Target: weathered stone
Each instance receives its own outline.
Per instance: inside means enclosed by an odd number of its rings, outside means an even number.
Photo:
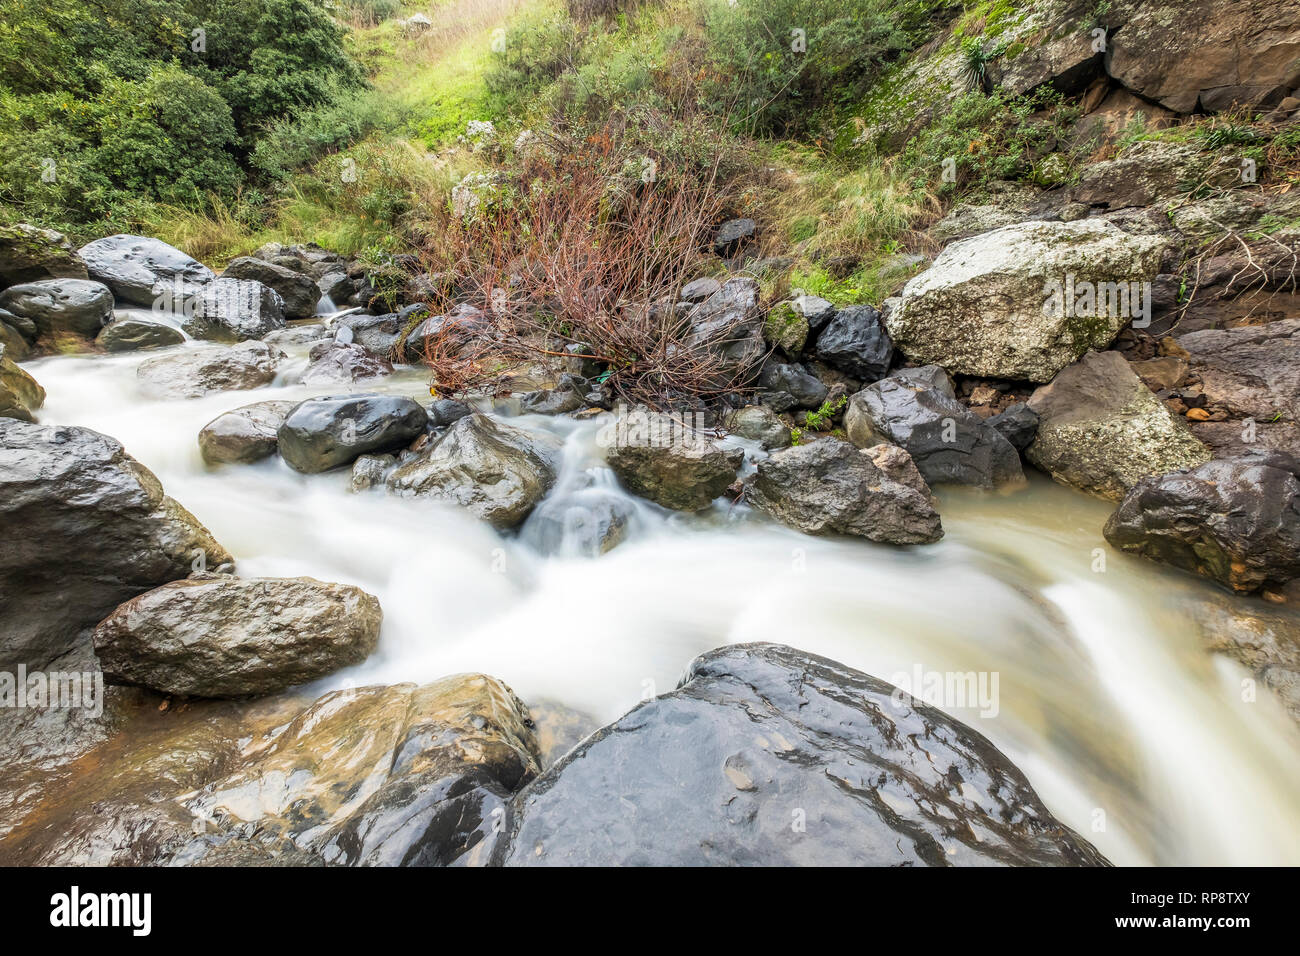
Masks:
[[[278,445],[278,430],[296,403],[287,401],[268,401],[247,405],[223,414],[203,427],[198,438],[201,454],[208,464],[230,463],[247,464],[261,460],[275,453]]]
[[[77,251],[87,266],[91,278],[107,285],[118,298],[137,305],[152,306],[158,301],[172,303],[195,294],[201,286],[216,278],[212,271],[178,250],[156,239],[132,235],[120,234],[93,241]]]
[[[261,338],[285,328],[284,303],[275,290],[260,282],[222,276],[207,284],[188,301],[183,330],[193,338],[230,343]]]
[[[1057,481],[1103,497],[1119,499],[1142,478],[1197,465],[1210,458],[1207,450],[1136,377],[1119,352],[1091,353],[1058,375],[1051,384],[1037,389],[1027,404],[1041,418],[1036,437],[1025,453],[1030,461]]]
[[[81,631],[94,625],[122,602],[163,583],[190,575],[194,565],[216,567],[233,559],[198,521],[165,493],[154,475],[127,454],[116,440],[87,429],[62,426],[38,426],[0,417],[0,569],[0,664],[40,666],[69,650]]]
[[[608,463],[619,479],[631,492],[667,508],[683,511],[698,511],[706,508],[734,482],[744,457],[740,448],[724,449],[697,435],[666,426],[664,433],[655,434],[652,426],[658,421],[644,411],[633,411],[610,426],[598,439],[607,449]],[[642,428],[641,416],[645,418],[646,427]]]
[[[7,347],[0,345],[0,418],[11,418],[26,422],[33,422],[35,412],[43,405],[45,398],[45,391],[28,373],[9,358]]]
[[[284,353],[259,341],[249,341],[228,347],[204,346],[147,360],[138,367],[137,374],[144,392],[154,398],[195,398],[220,391],[253,389],[273,382]]]
[[[0,293],[0,308],[32,323],[41,337],[71,335],[93,339],[112,318],[113,298],[108,288],[99,282],[81,279],[49,279],[13,286]]]
[[[1020,484],[1024,479],[1018,452],[1000,432],[952,397],[952,386],[943,370],[933,366],[916,369],[904,369],[852,395],[843,421],[848,439],[860,448],[869,448],[885,441],[907,450],[928,483],[957,483],[989,488]]]
[[[167,324],[142,319],[132,316],[116,319],[103,328],[96,339],[96,344],[110,352],[119,352],[154,349],[180,344],[185,341],[185,335],[179,330]]]
[[[443,435],[387,476],[388,491],[405,496],[429,497],[457,504],[499,529],[513,528],[523,521],[554,484],[561,444],[552,436],[509,425],[491,417],[477,413],[458,419]]]
[[[1282,585],[1300,574],[1300,461],[1279,452],[1263,452],[1234,459],[1212,461],[1189,469],[1146,477],[1135,484],[1105,526],[1105,538],[1117,548],[1212,578],[1237,591],[1250,592],[1268,584]]]
[[[356,394],[313,398],[298,404],[285,419],[278,431],[278,445],[281,456],[295,470],[306,473],[318,473],[349,464],[362,454],[392,451],[402,447],[424,432],[428,424],[427,414],[417,403],[408,398],[375,394]]]
[[[308,318],[315,314],[316,306],[321,294],[314,279],[310,276],[276,264],[252,257],[241,257],[231,261],[222,274],[223,278],[257,281],[275,291],[283,302],[283,313],[285,318],[292,319]]]
[[[515,797],[495,860],[508,865],[930,865],[1106,865],[1095,848],[1051,816],[1021,772],[981,734],[879,680],[831,661],[775,644],[724,647],[697,658],[679,689],[643,704],[587,739]],[[804,828],[791,828],[791,808],[804,808],[808,817]]]
[[[1034,440],[1039,426],[1039,415],[1024,402],[1014,404],[999,414],[987,419],[987,424],[999,432],[1019,452],[1024,452]]]
[[[824,384],[801,365],[770,362],[765,363],[758,377],[758,398],[776,412],[783,412],[798,408],[817,409],[827,399],[828,391]]]
[[[317,679],[345,667],[363,662],[377,645],[382,617],[378,599],[354,586],[323,583],[312,578],[246,579],[214,574],[166,584],[126,601],[103,620],[94,632],[95,651],[109,682],[149,688],[167,694],[207,697],[235,697],[265,695]]]
[[[1126,322],[1136,314],[1132,284],[1153,280],[1159,272],[1166,241],[1158,237],[1129,235],[1103,220],[1091,219],[1078,222],[1028,222],[950,244],[927,271],[907,282],[900,305],[885,320],[895,345],[913,360],[940,365],[953,373],[1044,382],[1090,350],[1108,346]],[[1091,309],[1084,293],[1090,288],[1095,294]]]
[[[387,473],[397,462],[396,456],[391,454],[377,455],[366,454],[358,457],[353,464],[352,473],[349,485],[350,490],[355,493],[361,492],[376,486],[382,486]]]
[[[755,370],[767,351],[763,335],[763,317],[758,307],[759,287],[753,279],[733,278],[723,283],[719,291],[691,310],[688,316],[689,328],[686,337],[686,346],[709,356],[716,363],[715,385],[722,387],[745,379]]]
[[[1200,379],[1207,402],[1225,409],[1233,417],[1254,419],[1258,422],[1268,422],[1282,415],[1293,421],[1300,417],[1300,317],[1261,325],[1195,332],[1177,337],[1177,344],[1189,354],[1190,367]]]
[[[714,241],[714,250],[719,256],[728,257],[735,254],[746,243],[755,238],[756,226],[753,220],[741,218],[727,221],[718,228]]]
[[[893,345],[882,321],[881,314],[869,305],[843,307],[838,311],[818,336],[816,347],[816,357],[858,379],[869,382],[878,380],[888,372],[893,356]]]
[[[57,278],[89,279],[85,263],[78,257],[74,248],[63,234],[24,223],[0,226],[0,287]]]
[[[539,554],[566,557],[597,557],[611,550],[624,540],[631,517],[631,509],[625,497],[599,487],[584,487],[563,493],[553,493],[533,510],[520,532],[520,540],[530,544]]]
[[[793,356],[797,356],[803,349],[809,333],[809,322],[803,315],[795,310],[790,302],[782,302],[770,309],[764,322],[763,333],[765,340],[771,345]]]
[[[746,501],[782,523],[809,534],[842,534],[858,536],[881,543],[908,545],[931,543],[942,538],[943,530],[930,490],[906,451],[890,444],[861,450],[839,439],[827,438],[783,450],[758,463],[755,477],[746,484]]]
[[[724,423],[730,432],[744,438],[757,442],[766,450],[788,447],[791,443],[792,437],[791,429],[783,423],[771,409],[765,406],[747,406],[729,413]]]
[[[357,344],[342,344],[335,341],[324,341],[312,346],[309,355],[310,363],[301,378],[303,384],[312,385],[352,383],[381,377],[393,373],[393,365]]]

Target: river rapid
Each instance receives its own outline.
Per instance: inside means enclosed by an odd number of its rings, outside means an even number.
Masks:
[[[934,701],[994,741],[1026,774],[1049,808],[1118,864],[1300,864],[1300,730],[1261,685],[1256,700],[1242,699],[1248,670],[1207,651],[1194,615],[1198,605],[1233,601],[1208,585],[1109,550],[1100,531],[1112,507],[1032,475],[1029,489],[1001,497],[943,488],[938,495],[947,537],[938,545],[913,550],[809,537],[776,525],[740,505],[718,504],[700,516],[673,515],[623,492],[603,463],[597,432],[607,421],[525,416],[516,422],[564,437],[564,464],[555,493],[620,495],[633,513],[625,541],[604,556],[542,555],[522,535],[506,537],[449,504],[349,491],[349,470],[306,477],[275,458],[250,466],[206,467],[196,437],[207,421],[246,403],[346,392],[349,388],[291,385],[306,365],[305,346],[287,346],[290,357],[274,386],[189,400],[148,400],[137,386],[136,367],[159,352],[48,357],[25,365],[48,392],[41,423],[86,426],[117,438],[235,555],[241,576],[308,576],[360,586],[380,598],[385,617],[379,649],[366,663],[334,675],[312,689],[434,679],[456,672],[481,671],[502,679],[528,702],[555,701],[605,724],[648,696],[671,690],[695,655],[726,643],[772,640],[830,657],[912,690],[922,698],[932,675],[973,672],[983,693],[974,699]],[[355,388],[429,398],[425,372],[400,368],[394,376]]]

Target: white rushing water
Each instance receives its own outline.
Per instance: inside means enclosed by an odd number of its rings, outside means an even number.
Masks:
[[[607,723],[650,694],[671,690],[695,655],[733,641],[776,641],[821,654],[897,683],[923,672],[980,672],[997,680],[995,706],[944,707],[990,738],[1020,766],[1052,811],[1119,864],[1300,864],[1300,733],[1268,691],[1243,701],[1245,668],[1207,653],[1188,609],[1225,597],[1186,577],[1107,551],[1105,571],[1095,569],[1109,506],[1041,480],[1010,497],[944,490],[940,502],[947,537],[937,546],[910,550],[799,535],[736,506],[696,516],[671,515],[636,499],[626,541],[601,558],[546,557],[447,504],[348,492],[348,471],[303,477],[276,458],[251,466],[205,467],[195,441],[202,426],[223,412],[250,402],[347,391],[289,385],[305,365],[305,345],[272,387],[187,401],[146,400],[137,387],[137,364],[161,353],[47,358],[26,366],[49,393],[41,422],[86,426],[118,438],[235,555],[241,576],[309,576],[358,585],[380,597],[385,616],[379,651],[366,663],[320,683],[321,689],[349,684],[430,680],[462,671],[482,671],[505,680],[526,700],[560,702]],[[566,436],[563,487],[591,480],[600,492],[622,494],[601,460],[594,421],[529,417],[519,422]],[[360,390],[399,392],[428,400],[425,374],[411,369]]]

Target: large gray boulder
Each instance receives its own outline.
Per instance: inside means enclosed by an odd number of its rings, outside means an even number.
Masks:
[[[216,277],[211,270],[179,250],[156,239],[133,235],[119,234],[90,242],[77,251],[85,262],[91,278],[107,285],[119,299],[136,305],[151,306],[158,302],[173,304],[197,293],[203,285]]]
[[[641,705],[587,739],[515,797],[494,861],[508,865],[775,866],[856,866],[1107,865],[1098,850],[1053,817],[1020,771],[981,734],[882,681],[829,660],[779,645],[755,644],[720,648],[696,659],[679,689]]]
[[[357,394],[314,398],[297,404],[278,429],[278,445],[282,457],[295,470],[306,473],[321,472],[349,464],[362,454],[379,453],[400,449],[424,432],[428,424],[428,415],[420,405],[409,398],[376,394]]]
[[[0,418],[11,418],[26,422],[34,422],[34,413],[44,404],[45,392],[33,377],[9,358],[7,347],[0,345]]]
[[[309,353],[310,364],[301,377],[302,383],[307,385],[348,384],[386,376],[393,372],[393,366],[388,360],[373,354],[361,345],[340,343],[336,341],[324,341],[314,344]]]
[[[222,278],[257,281],[275,291],[283,301],[284,316],[289,319],[304,319],[314,315],[321,293],[313,277],[274,263],[251,257],[241,257],[231,261],[222,274]]]
[[[207,284],[186,302],[183,330],[193,338],[223,342],[237,342],[261,338],[285,328],[284,304],[279,294],[273,289],[257,281],[236,279],[223,276]]]
[[[746,501],[780,522],[808,534],[845,534],[887,544],[910,545],[931,543],[942,538],[943,531],[931,492],[906,450],[885,444],[862,450],[847,442],[829,438],[782,450],[759,462],[755,475],[745,486]]]
[[[893,345],[884,327],[880,312],[868,305],[857,305],[839,309],[817,338],[815,353],[819,359],[857,379],[869,382],[878,380],[888,372],[893,356]]]
[[[68,650],[82,630],[91,627],[124,601],[157,586],[189,575],[195,567],[215,568],[233,560],[192,515],[166,495],[155,476],[126,453],[118,441],[87,429],[62,426],[38,426],[0,417],[0,603],[0,664],[40,666]]]
[[[248,341],[229,347],[203,346],[147,360],[137,368],[137,375],[143,391],[152,398],[197,398],[215,392],[252,389],[272,383],[285,353],[260,341]]]
[[[948,245],[928,270],[907,282],[898,306],[890,311],[885,321],[894,345],[915,361],[940,365],[952,373],[1045,382],[1090,350],[1106,348],[1137,311],[1133,302],[1143,303],[1141,283],[1155,280],[1167,242],[1159,237],[1130,235],[1104,220],[1091,219],[1067,223],[1034,221],[1008,226]]]
[[[95,650],[108,682],[151,688],[166,694],[208,697],[237,697],[263,695],[321,678],[341,668],[361,663],[377,646],[382,618],[379,600],[358,588],[306,578],[278,579],[240,579],[231,575],[213,574],[169,583],[127,601],[106,617],[94,631]]]
[[[426,497],[459,505],[499,529],[513,528],[523,522],[555,483],[562,443],[551,435],[510,425],[487,415],[475,413],[458,419],[444,434],[387,476],[386,485],[391,494]]]
[[[1280,587],[1300,575],[1300,463],[1292,456],[1276,452],[1260,452],[1232,459],[1211,461],[1193,468],[1147,477],[1136,483],[1104,527],[1107,540],[1117,548],[1211,578],[1236,591],[1247,592],[1271,585]]]
[[[117,352],[146,350],[180,344],[185,341],[185,335],[173,326],[164,323],[142,319],[134,316],[127,316],[122,318],[116,318],[103,328],[96,339],[96,344],[108,352]]]
[[[627,489],[664,507],[681,511],[698,511],[706,508],[735,481],[744,456],[742,449],[720,447],[705,437],[678,426],[676,417],[637,409],[623,415],[599,434],[598,441],[605,447],[608,464]]]
[[[106,286],[98,282],[82,279],[48,279],[13,286],[0,293],[0,308],[33,324],[39,337],[47,338],[66,334],[93,340],[112,318],[113,296]]]
[[[267,401],[247,405],[222,414],[201,429],[198,440],[202,456],[208,464],[234,463],[247,464],[261,460],[275,453],[278,447],[278,432],[285,419],[298,403],[287,401]]]
[[[966,484],[989,489],[1022,483],[1024,478],[1018,451],[997,429],[956,400],[952,384],[944,370],[936,366],[904,369],[852,395],[843,421],[848,439],[860,448],[869,448],[882,442],[894,443],[907,451],[926,481],[932,484],[949,483]]]
[[[687,317],[686,347],[708,357],[713,366],[713,384],[722,387],[746,380],[758,367],[768,350],[763,333],[764,318],[759,308],[760,290],[757,282],[748,278],[732,278],[723,283],[718,291],[690,310]]]
[[[75,249],[63,234],[24,223],[0,226],[0,287],[21,284],[46,279],[64,278],[85,279],[89,278],[85,263],[77,256]]]
[[[1040,417],[1035,439],[1025,453],[1029,461],[1059,482],[1099,496],[1118,500],[1142,478],[1195,466],[1209,459],[1209,451],[1136,376],[1127,361],[1117,352],[1092,353],[1062,372],[1051,384],[1035,390],[1027,406]]]

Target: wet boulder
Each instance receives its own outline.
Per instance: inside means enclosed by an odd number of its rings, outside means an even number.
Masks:
[[[48,279],[12,286],[0,293],[0,308],[32,323],[38,336],[44,338],[67,335],[93,340],[111,319],[113,311],[113,296],[107,287],[99,282],[82,279]]]
[[[86,266],[64,234],[23,223],[0,226],[0,287],[57,278],[89,279]]]
[[[1251,418],[1261,423],[1275,420],[1279,414],[1292,421],[1300,415],[1300,317],[1257,325],[1198,331],[1179,336],[1175,342],[1187,353],[1190,370],[1200,378],[1203,392],[1208,403],[1222,408],[1235,418]]]
[[[859,305],[841,308],[817,337],[815,352],[820,360],[858,379],[869,382],[877,381],[888,372],[893,356],[893,345],[882,321],[880,312],[868,305]]]
[[[1300,575],[1300,461],[1281,452],[1258,452],[1231,459],[1213,460],[1192,468],[1142,478],[1130,490],[1105,526],[1106,540],[1119,549],[1214,579],[1237,592],[1251,592],[1268,585],[1281,586]]]
[[[805,294],[794,298],[791,303],[792,309],[804,318],[811,332],[816,333],[821,331],[834,317],[836,313],[835,306],[829,301],[821,297]]]
[[[383,484],[388,471],[396,465],[397,459],[395,455],[389,454],[378,455],[366,454],[358,457],[353,463],[349,486],[351,492],[358,493]]]
[[[707,357],[714,367],[713,376],[720,387],[743,380],[756,370],[768,350],[763,335],[763,316],[759,308],[760,289],[756,281],[746,278],[732,278],[723,283],[718,291],[693,308],[687,315],[686,347]]]
[[[343,344],[336,341],[322,341],[312,346],[309,355],[310,364],[303,373],[301,382],[308,385],[351,383],[382,377],[392,373],[393,367],[391,363],[357,344]]]
[[[1040,419],[1035,439],[1025,453],[1029,461],[1059,482],[1099,496],[1118,500],[1142,478],[1198,465],[1210,457],[1209,452],[1136,376],[1130,366],[1118,352],[1091,353],[1059,374],[1052,383],[1035,390],[1027,405]]]
[[[77,251],[86,264],[91,278],[108,286],[117,298],[136,305],[152,306],[159,301],[175,303],[198,292],[199,288],[216,278],[212,271],[184,253],[156,239],[124,234],[119,234],[90,242]]]
[[[763,365],[757,380],[758,391],[757,396],[763,403],[779,413],[797,409],[818,409],[828,396],[828,388],[802,365],[768,361]]]
[[[563,493],[558,492],[547,497],[530,515],[520,532],[520,540],[528,544],[541,554],[565,557],[596,557],[611,550],[624,540],[631,520],[631,508],[626,498],[610,490],[597,487],[583,487]]]
[[[20,361],[29,356],[36,332],[34,324],[0,308],[0,347],[4,348],[12,361]]]
[[[34,413],[44,404],[45,392],[33,377],[9,358],[7,347],[0,345],[0,418],[11,418],[26,422],[34,422]]]
[[[285,353],[260,341],[249,341],[228,347],[204,346],[147,360],[138,367],[137,376],[146,395],[152,398],[196,398],[216,392],[252,389],[272,383]]]
[[[223,414],[204,426],[199,435],[198,441],[203,459],[209,464],[235,463],[246,464],[261,460],[275,453],[278,446],[278,430],[296,403],[285,401],[268,401],[247,405]]]
[[[525,414],[552,415],[566,414],[586,407],[585,392],[585,383],[566,372],[560,378],[555,387],[530,391],[519,396],[520,413]]]
[[[624,717],[588,738],[515,797],[494,860],[507,865],[619,865],[664,866],[787,865],[854,866],[1107,865],[1098,850],[1053,817],[1020,771],[980,733],[878,679],[829,660],[779,645],[753,644],[719,648],[696,659],[678,690],[641,704]]]
[[[0,418],[0,601],[0,663],[42,665],[67,650],[83,629],[91,628],[123,601],[167,582],[188,576],[195,567],[217,567],[233,560],[192,515],[166,495],[155,476],[127,454],[118,441],[88,429],[60,426],[41,426]]]
[[[278,430],[278,446],[282,457],[295,470],[306,473],[318,473],[349,464],[362,454],[387,452],[402,448],[426,430],[429,418],[419,404],[408,398],[375,394],[357,394],[314,398],[300,403],[292,410]]]
[[[698,511],[706,508],[727,490],[736,479],[744,454],[740,448],[724,448],[691,430],[679,427],[675,417],[636,410],[625,415],[604,430],[598,439],[607,450],[607,462],[620,481],[629,491],[667,508],[680,511]]]
[[[94,630],[95,651],[109,683],[146,687],[165,694],[220,698],[264,695],[311,681],[365,660],[377,645],[382,617],[378,600],[359,588],[307,578],[277,579],[241,579],[230,575],[210,574],[166,584],[133,598],[116,608]]]
[[[460,506],[499,529],[513,528],[523,522],[555,483],[562,443],[553,436],[511,425],[490,416],[476,413],[460,418],[415,457],[399,466],[387,478],[387,488],[392,494],[433,498]]]
[[[1036,436],[1039,424],[1039,416],[1027,403],[1021,402],[1012,405],[999,414],[987,419],[988,425],[996,430],[1019,452],[1025,452]]]
[[[769,450],[788,447],[792,440],[791,429],[781,421],[771,409],[765,406],[755,405],[737,409],[728,415],[725,421],[726,426],[731,433],[759,443],[764,449]]]
[[[407,322],[396,313],[376,316],[363,314],[341,316],[336,320],[337,338],[341,341],[358,345],[376,356],[387,359],[395,354]]]
[[[847,437],[857,446],[865,449],[886,441],[907,450],[919,470],[929,484],[951,483],[964,484],[991,489],[1024,482],[1019,453],[997,429],[956,400],[947,374],[938,366],[904,369],[852,395],[844,419]]]
[[[254,257],[240,257],[231,261],[222,274],[222,278],[255,281],[275,291],[283,302],[283,314],[286,319],[301,319],[308,318],[315,314],[316,306],[321,294],[313,276]]]
[[[464,402],[452,399],[445,398],[432,401],[427,411],[430,421],[435,427],[447,427],[456,421],[473,413],[474,409]]]
[[[231,343],[262,338],[285,327],[284,302],[275,290],[257,281],[236,279],[223,276],[205,285],[185,303],[183,329],[191,338]]]
[[[808,444],[784,449],[759,462],[754,477],[746,484],[745,501],[778,521],[805,533],[851,535],[882,543],[908,545],[933,543],[942,537],[941,521],[929,488],[908,453],[897,446],[882,444],[864,450],[834,438],[824,438]]]
[[[108,352],[138,351],[166,347],[183,343],[186,335],[171,325],[132,316],[115,319],[103,328],[96,339],[96,344]]]
[[[893,344],[914,361],[940,365],[952,373],[1044,383],[1092,349],[1106,349],[1124,325],[1141,313],[1145,301],[1142,284],[1158,276],[1167,242],[1159,237],[1128,234],[1101,218],[1066,223],[1034,221],[1012,225],[950,244],[926,271],[907,282],[899,303],[885,319]]]

